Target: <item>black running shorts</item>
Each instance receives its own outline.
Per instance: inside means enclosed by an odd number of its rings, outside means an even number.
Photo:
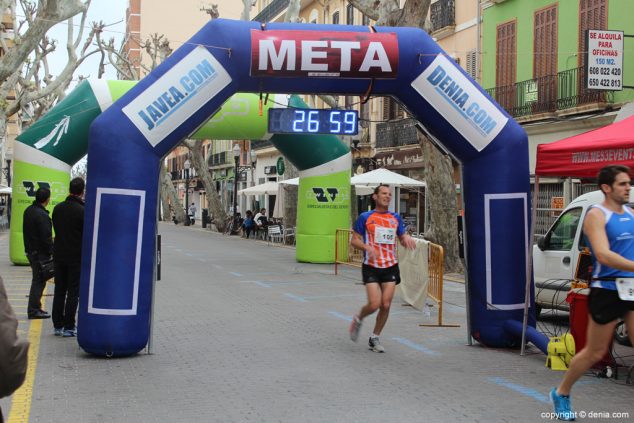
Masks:
[[[588,300],[589,311],[592,318],[597,324],[607,324],[619,318],[623,318],[628,311],[634,311],[634,301],[625,301],[620,299],[616,290],[601,288],[591,288],[590,294]]]
[[[397,264],[393,266],[386,268],[377,268],[364,264],[362,266],[362,279],[364,284],[371,283],[380,283],[395,282],[397,286],[401,281],[399,268]]]

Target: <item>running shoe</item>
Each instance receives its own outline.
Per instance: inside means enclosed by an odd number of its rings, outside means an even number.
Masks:
[[[76,337],[77,333],[76,328],[72,328],[74,329],[64,329],[62,337]]]
[[[354,315],[349,329],[350,337],[350,338],[353,342],[357,342],[360,330],[362,325],[362,321],[359,319],[357,315]]]
[[[62,328],[54,328],[54,336],[62,336],[64,331],[64,329]]]
[[[371,350],[378,353],[384,353],[385,351],[384,347],[381,345],[378,337],[370,337],[368,343]]]
[[[557,394],[557,388],[553,388],[550,392],[550,398],[553,404],[555,414],[558,420],[567,421],[575,421],[576,413],[572,410],[571,405],[570,396],[560,395]]]

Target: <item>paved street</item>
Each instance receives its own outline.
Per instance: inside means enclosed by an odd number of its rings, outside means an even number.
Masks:
[[[563,376],[544,367],[545,355],[533,348],[522,358],[517,350],[487,349],[477,344],[467,347],[464,284],[446,281],[444,322],[461,324],[460,328],[419,327],[419,323],[434,323],[436,307],[429,318],[395,300],[389,321],[381,339],[388,353],[375,354],[366,347],[372,320],[366,320],[359,343],[349,341],[347,330],[350,317],[365,300],[359,269],[347,268],[337,277],[333,266],[296,263],[292,248],[267,246],[264,242],[227,237],[201,229],[162,224],[158,227],[163,238],[163,279],[157,283],[152,353],[117,359],[96,358],[81,351],[75,340],[53,337],[51,321],[26,321],[25,307],[30,281],[30,269],[8,264],[8,232],[0,233],[0,271],[20,320],[20,335],[31,338],[33,358],[24,390],[0,403],[9,422],[364,422],[530,422],[548,420],[543,414],[551,411],[546,394]],[[575,388],[573,403],[577,412],[628,412],[634,416],[633,387],[623,381],[585,376]],[[46,297],[46,308],[50,310],[53,297]],[[631,356],[624,361],[634,364]]]

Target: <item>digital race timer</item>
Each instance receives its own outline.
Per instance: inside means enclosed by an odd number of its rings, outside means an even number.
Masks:
[[[351,110],[320,109],[271,108],[268,112],[268,131],[271,133],[299,133],[306,134],[310,133],[319,134],[354,135],[358,134],[358,112]]]

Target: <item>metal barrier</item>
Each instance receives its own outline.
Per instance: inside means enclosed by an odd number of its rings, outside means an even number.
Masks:
[[[361,267],[363,260],[363,252],[352,247],[351,243],[353,231],[348,229],[337,229],[335,239],[335,275],[338,275],[338,265],[341,264],[349,265],[357,267]]]
[[[431,243],[429,243],[428,252],[428,273],[429,279],[427,296],[437,303],[438,307],[438,320],[437,324],[421,324],[418,326],[449,327],[458,327],[461,325],[451,324],[443,324],[442,320],[443,304],[444,250],[442,246]],[[348,265],[357,267],[361,267],[363,260],[363,252],[351,246],[351,240],[353,231],[348,229],[337,229],[335,239],[335,275],[338,275],[338,265]]]
[[[420,324],[419,326],[432,327],[458,327],[461,325],[451,324],[443,324],[442,320],[443,312],[443,292],[444,258],[444,250],[442,246],[433,243],[429,243],[428,252],[428,275],[429,279],[428,286],[428,296],[436,302],[438,306],[438,319],[437,324]]]

